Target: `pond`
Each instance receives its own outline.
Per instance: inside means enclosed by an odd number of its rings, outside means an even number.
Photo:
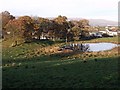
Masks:
[[[89,45],[89,51],[97,52],[100,51],[110,50],[113,49],[113,48],[119,46],[117,44],[111,43],[85,43]]]

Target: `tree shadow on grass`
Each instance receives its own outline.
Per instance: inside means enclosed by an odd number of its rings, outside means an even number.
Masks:
[[[41,40],[34,39],[32,42],[24,42],[28,44],[31,43],[43,44],[50,45],[54,44],[54,41],[48,40],[49,39]]]
[[[33,39],[33,41],[31,42],[26,42],[27,44],[32,43],[41,44],[48,45],[59,44],[65,42],[62,40],[57,40],[55,41],[47,39],[40,39],[42,40],[37,39]]]
[[[63,52],[51,54],[46,54],[48,55],[43,54],[39,56],[35,55],[31,56],[33,57],[23,56],[25,55],[17,56],[12,58],[11,56],[11,58],[7,58],[3,60],[3,64],[15,62],[14,63],[26,62],[29,62],[42,61],[40,62],[45,61],[50,61],[57,60],[55,61],[60,60],[61,60],[65,58],[72,57],[73,55],[82,54],[83,54],[83,52],[75,51],[65,51]],[[18,58],[18,57],[22,57],[23,58]]]
[[[78,51],[66,50],[64,51],[63,51],[59,53],[52,54],[51,57],[57,57],[61,59],[62,58],[66,58],[64,57],[68,58],[66,57],[72,57],[74,55],[83,54],[85,52]]]

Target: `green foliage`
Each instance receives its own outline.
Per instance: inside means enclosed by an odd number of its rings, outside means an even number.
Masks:
[[[71,31],[73,35],[74,40],[79,40],[80,36],[80,31],[81,29],[79,27],[75,26],[71,29]]]

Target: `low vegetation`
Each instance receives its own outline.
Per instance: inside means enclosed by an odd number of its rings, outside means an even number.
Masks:
[[[3,42],[3,70],[3,88],[31,88],[88,88],[118,88],[118,81],[119,83],[118,76],[118,48],[114,48],[114,49],[103,52],[90,52],[82,53],[78,52],[74,53],[56,53],[56,51],[55,47],[65,44],[64,42],[43,41],[39,42],[25,43],[15,47],[5,47],[5,43],[7,42]],[[102,39],[94,39],[93,42],[97,40],[102,40]],[[113,40],[116,38],[111,38],[108,40]],[[107,39],[103,37],[103,40],[103,41]],[[45,51],[47,50],[52,50],[50,51]],[[82,41],[77,41],[80,42]]]
[[[47,57],[43,57],[45,58],[41,58],[35,59],[31,61],[27,61],[25,60],[21,62],[19,60],[19,64],[18,62],[12,62],[12,64],[3,68],[3,87],[10,88],[51,88],[92,88],[118,88],[118,75],[117,58],[113,58],[91,59],[86,62],[80,59],[68,60],[69,59],[63,60],[57,60],[55,58]]]

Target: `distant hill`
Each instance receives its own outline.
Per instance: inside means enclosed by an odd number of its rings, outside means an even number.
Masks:
[[[89,20],[89,24],[92,26],[108,26],[106,25],[117,26],[118,24],[118,22],[116,21],[107,20],[103,19],[87,19]],[[68,20],[80,20],[85,18],[68,18]],[[45,17],[51,20],[55,18],[56,17]]]
[[[93,26],[99,26],[97,25],[102,26],[108,26],[106,25],[117,26],[118,24],[118,22],[114,21],[107,20],[101,19],[89,19],[90,25]]]
[[[89,24],[92,26],[108,26],[106,25],[117,26],[118,24],[118,22],[116,21],[107,20],[101,19],[87,19],[89,20]],[[84,18],[82,18],[68,18],[68,20],[80,20]]]

